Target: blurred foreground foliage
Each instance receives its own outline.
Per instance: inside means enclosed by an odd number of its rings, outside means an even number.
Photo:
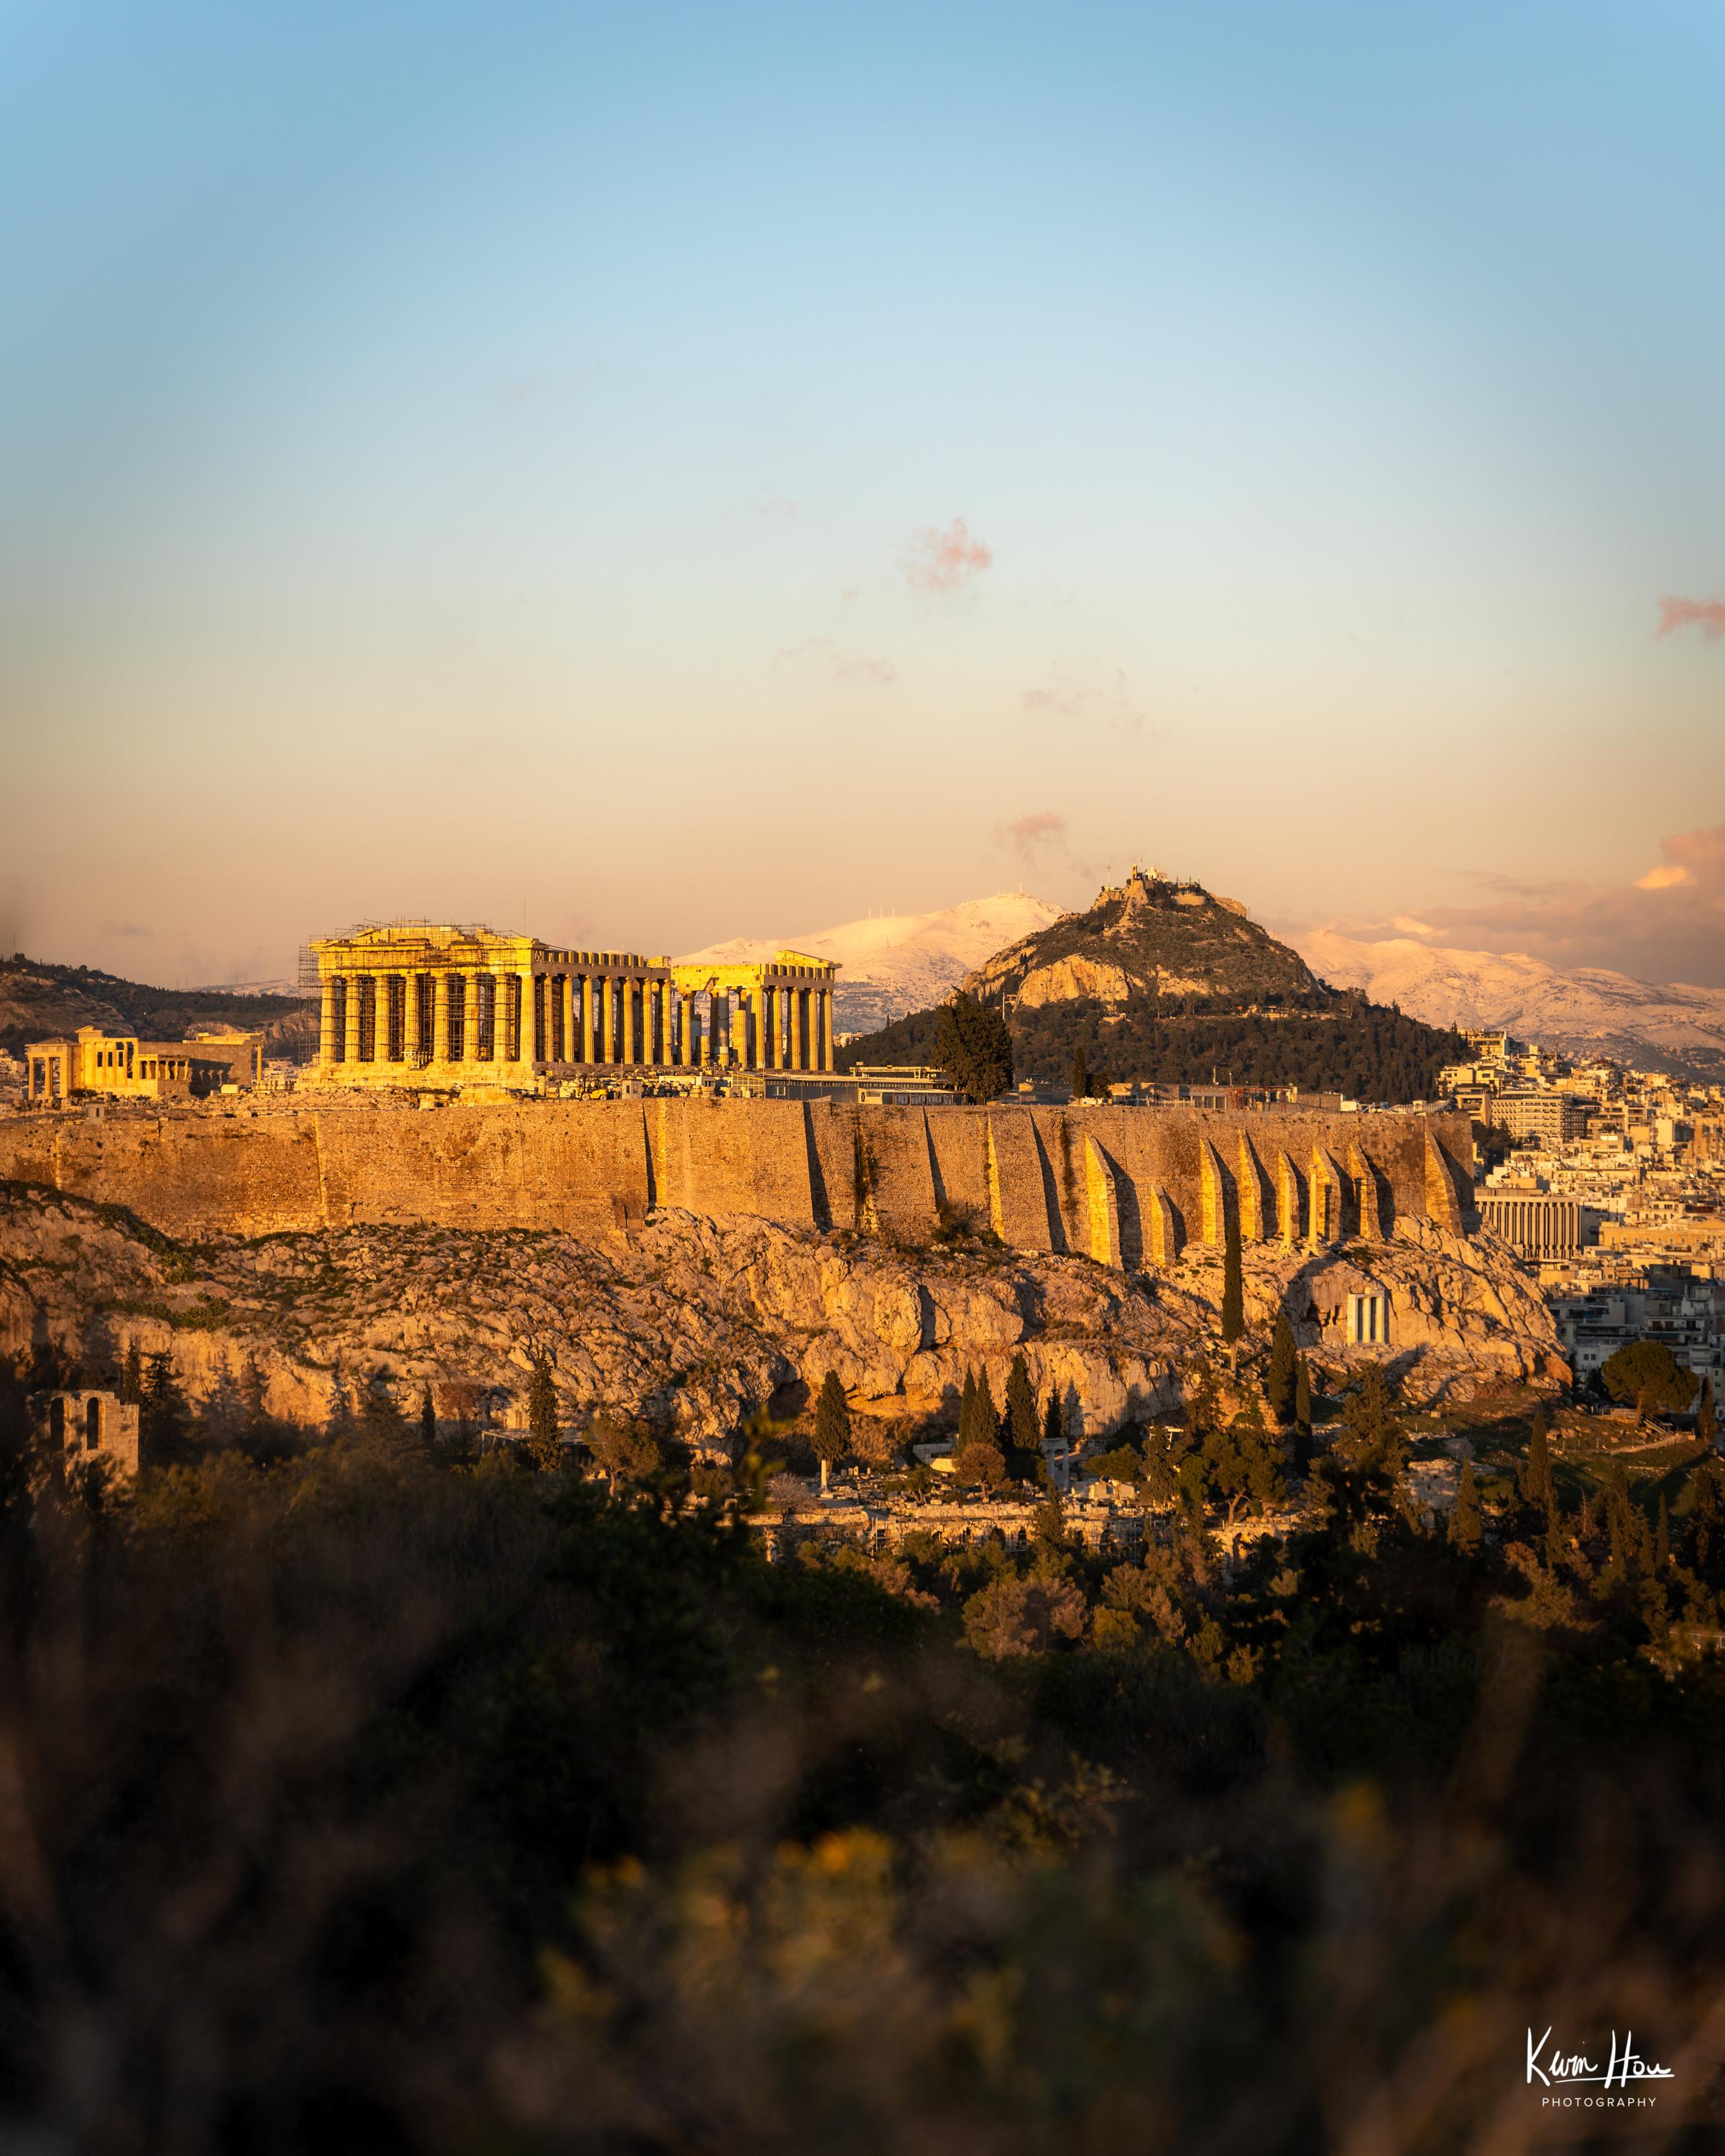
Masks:
[[[1537,1553],[1466,1553],[1400,1514],[1368,1448],[1318,1477],[1323,1517],[1301,1537],[1229,1575],[1196,1524],[1140,1560],[1079,1550],[1051,1502],[1026,1550],[824,1548],[768,1566],[721,1491],[696,1502],[670,1476],[622,1488],[381,1440],[362,1424],[351,1438],[262,1465],[236,1454],[146,1476],[136,1493],[52,1485],[15,1444],[0,1459],[0,2122],[18,2147],[105,2151],[1081,2152],[1521,2149],[1551,2132],[1522,2079],[1524,2029],[1553,2025],[1578,2048],[1631,2025],[1647,2055],[1680,2066],[1639,2147],[1717,2147],[1710,2086],[1722,2036],[1722,1684],[1715,1661],[1651,1657],[1645,1594],[1596,1596]]]

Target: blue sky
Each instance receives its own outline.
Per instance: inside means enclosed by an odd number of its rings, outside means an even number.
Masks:
[[[352,918],[424,911],[658,951],[1025,886],[1071,902],[1137,857],[1197,875],[1275,921],[1419,918],[1451,939],[1725,983],[1725,282],[1717,275],[1725,18],[1703,7],[10,7],[0,29],[0,697],[12,776],[0,811],[0,937],[157,978],[258,978]],[[1703,609],[1660,635],[1665,598]]]

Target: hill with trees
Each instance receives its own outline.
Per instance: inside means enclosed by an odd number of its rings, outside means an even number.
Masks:
[[[1395,1102],[1433,1096],[1441,1068],[1465,1054],[1461,1036],[1324,983],[1232,901],[1136,870],[1124,887],[1104,890],[1086,912],[1070,915],[996,955],[966,979],[961,999],[1004,1011],[1016,1077],[1068,1084],[1078,1070],[1092,1092],[1124,1081],[1286,1087]],[[943,1007],[913,1013],[842,1048],[839,1065],[947,1064],[953,1029]]]
[[[177,1040],[198,1027],[236,1026],[264,1032],[266,1055],[301,1060],[316,1057],[318,1015],[316,999],[272,993],[243,993],[208,989],[176,990],[137,983],[95,968],[33,960],[18,953],[0,963],[0,1050],[18,1056],[29,1041],[72,1034],[85,1025],[148,1038]]]

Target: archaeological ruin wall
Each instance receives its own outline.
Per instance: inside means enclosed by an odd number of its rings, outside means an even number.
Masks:
[[[61,1115],[19,1117],[0,1127],[0,1175],[122,1205],[174,1237],[318,1230],[353,1224],[422,1224],[473,1229],[553,1229],[593,1239],[638,1224],[654,1205],[762,1216],[788,1225],[851,1230],[915,1245],[954,1225],[988,1230],[1018,1251],[1076,1253],[1127,1270],[1170,1263],[1186,1242],[1222,1243],[1232,1223],[1245,1239],[1316,1245],[1389,1235],[1398,1217],[1425,1217],[1460,1234],[1471,1224],[1471,1128],[1460,1114],[1248,1114],[1119,1106],[863,1107],[818,1101],[645,1098],[336,1112],[74,1119]]]

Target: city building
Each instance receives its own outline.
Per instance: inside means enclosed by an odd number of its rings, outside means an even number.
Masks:
[[[28,1045],[25,1053],[29,1101],[53,1105],[81,1094],[152,1101],[184,1100],[257,1084],[263,1074],[263,1034],[236,1029],[207,1029],[177,1042],[150,1041],[86,1026],[75,1034]]]
[[[788,950],[762,964],[682,966],[631,952],[554,948],[531,937],[500,934],[485,927],[398,921],[312,942],[321,1004],[318,1083],[377,1086],[499,1086],[517,1091],[540,1091],[557,1083],[634,1071],[831,1071],[834,1066],[833,993],[838,968],[829,962]]]
[[[1587,1101],[1554,1089],[1517,1090],[1497,1093],[1490,1104],[1491,1124],[1505,1130],[1516,1141],[1535,1137],[1549,1144],[1560,1144],[1586,1134],[1590,1111]]]

